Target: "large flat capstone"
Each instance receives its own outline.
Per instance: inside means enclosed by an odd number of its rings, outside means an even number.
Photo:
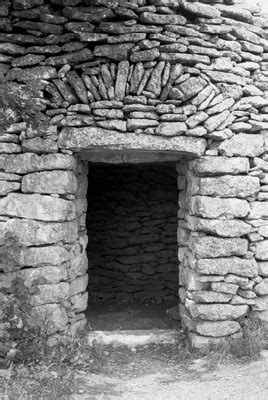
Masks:
[[[77,152],[95,150],[127,150],[158,151],[174,152],[194,156],[200,156],[204,154],[206,149],[206,140],[202,138],[186,137],[182,136],[178,137],[171,137],[167,138],[145,134],[137,134],[130,132],[126,134],[113,130],[109,130],[96,127],[86,127],[80,128],[64,127],[59,136],[58,144],[60,148]]]

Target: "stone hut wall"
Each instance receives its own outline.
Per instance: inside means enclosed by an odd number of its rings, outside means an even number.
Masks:
[[[88,292],[92,300],[107,299],[122,301],[136,301],[173,302],[178,299],[178,269],[177,218],[178,200],[176,171],[175,166],[143,166],[122,166],[116,167],[104,166],[94,166],[91,170],[91,174],[88,198],[88,206],[87,220],[89,244],[88,251],[89,266],[88,270],[89,278]]]
[[[268,202],[267,191],[268,157],[267,153],[268,103],[268,22],[252,9],[233,4],[234,0],[195,2],[172,0],[13,0],[0,3],[0,74],[7,92],[23,93],[16,112],[5,106],[0,109],[14,122],[0,133],[0,241],[2,258],[0,266],[1,287],[5,289],[0,298],[4,301],[15,277],[21,277],[29,289],[39,289],[30,299],[33,311],[49,320],[51,334],[72,334],[85,325],[84,311],[87,305],[86,210],[87,163],[81,160],[106,157],[107,151],[116,152],[117,162],[127,162],[139,151],[157,161],[169,159],[178,160],[179,212],[180,312],[193,344],[197,346],[229,336],[242,334],[239,318],[250,313],[267,322],[268,307]],[[38,90],[39,97],[35,102],[41,124],[30,126],[25,119],[23,105],[27,99],[25,84]],[[11,240],[17,243],[17,253],[12,252]],[[5,328],[2,323],[0,331],[4,337]]]

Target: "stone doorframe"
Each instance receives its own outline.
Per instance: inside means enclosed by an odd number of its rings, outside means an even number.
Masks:
[[[82,247],[86,248],[87,239],[85,225],[88,162],[103,162],[112,164],[171,161],[176,163],[178,178],[179,199],[178,204],[178,241],[179,291],[180,304],[178,310],[183,325],[188,331],[191,344],[195,347],[202,347],[210,342],[217,343],[228,337],[238,337],[242,335],[241,318],[253,314],[262,320],[265,312],[265,304],[264,288],[266,284],[266,262],[256,262],[264,259],[266,240],[252,243],[259,233],[262,224],[263,204],[255,199],[260,189],[259,177],[250,175],[249,157],[232,157],[201,155],[204,151],[191,143],[192,148],[186,148],[184,138],[176,138],[177,151],[174,147],[160,151],[154,148],[155,142],[151,140],[152,151],[143,142],[141,148],[137,148],[142,135],[133,135],[134,142],[120,143],[115,143],[116,137],[111,138],[112,143],[100,152],[101,143],[95,138],[96,147],[88,143],[88,133],[82,127],[79,132],[72,131],[70,135],[63,130],[58,141],[68,150],[77,151],[79,142],[80,149],[78,159],[78,189],[75,202],[76,208],[76,217],[79,222],[79,235],[78,241],[84,243]],[[164,145],[170,146],[172,140],[168,139]],[[87,281],[85,277],[83,285],[85,291]],[[265,227],[261,230],[264,234]],[[255,163],[259,162],[256,157]]]
[[[28,152],[6,156],[4,165],[6,173],[21,174],[22,193],[14,192],[0,199],[0,207],[2,218],[3,245],[5,246],[5,232],[14,233],[21,247],[18,260],[14,268],[9,268],[2,274],[4,287],[8,287],[16,276],[22,278],[27,287],[35,286],[40,292],[31,295],[30,302],[36,315],[47,319],[51,335],[73,335],[86,324],[85,311],[87,307],[87,237],[85,221],[87,206],[88,161],[120,162],[163,161],[177,162],[179,196],[178,219],[178,240],[180,316],[193,346],[202,347],[211,341],[216,343],[227,337],[241,336],[241,317],[252,315],[265,321],[267,317],[268,271],[268,222],[268,203],[263,201],[263,186],[268,164],[264,157],[252,156],[252,143],[248,140],[239,146],[241,156],[236,156],[234,144],[229,142],[225,146],[230,156],[212,155],[206,154],[205,139],[184,137],[168,138],[150,137],[137,134],[116,134],[105,137],[90,128],[62,128],[58,142],[61,153],[40,155]],[[256,135],[257,140],[264,140],[264,136]],[[43,187],[51,195],[42,194]]]

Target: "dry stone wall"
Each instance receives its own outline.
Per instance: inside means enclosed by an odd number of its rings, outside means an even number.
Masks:
[[[242,332],[238,318],[251,313],[267,322],[268,276],[267,225],[268,218],[267,179],[268,169],[267,142],[268,112],[268,21],[253,8],[242,7],[233,0],[191,2],[176,0],[16,0],[2,2],[0,6],[0,75],[8,92],[22,93],[22,106],[29,86],[33,86],[39,93],[36,104],[41,125],[29,126],[18,106],[15,111],[4,106],[1,112],[14,121],[8,128],[2,129],[0,137],[0,194],[1,254],[7,254],[0,263],[2,288],[11,290],[14,277],[21,277],[29,288],[36,287],[40,291],[30,299],[34,310],[49,319],[51,333],[73,333],[85,324],[84,312],[87,303],[86,210],[87,163],[80,158],[99,157],[107,151],[116,151],[121,163],[128,158],[127,151],[143,152],[158,161],[167,157],[184,158],[178,165],[178,185],[180,192],[178,217],[179,221],[178,240],[179,244],[181,316],[190,333],[191,342],[197,346]],[[13,256],[10,236],[18,245],[18,255]]]
[[[176,172],[175,168],[161,164],[159,166],[147,165],[137,166],[97,166],[92,167],[88,198],[89,206],[87,216],[88,235],[89,239],[88,252],[89,266],[88,273],[90,278],[88,288],[89,295],[92,301],[108,300],[144,302],[152,301],[156,303],[167,302],[174,303],[178,298],[178,280],[177,207],[178,198]]]

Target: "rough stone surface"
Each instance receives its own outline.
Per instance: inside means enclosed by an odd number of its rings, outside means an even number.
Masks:
[[[47,194],[51,193],[66,194],[70,193],[75,194],[77,189],[77,181],[76,177],[73,172],[69,171],[46,171],[42,172],[38,172],[30,174],[25,175],[22,180],[21,189],[23,193],[42,193]]]
[[[33,219],[44,221],[66,221],[75,219],[75,212],[73,203],[66,200],[38,194],[27,194],[11,193],[0,200],[0,215],[20,218]],[[31,208],[29,208],[29,204],[31,204]]]
[[[227,199],[213,198],[206,196],[192,196],[189,201],[189,210],[190,214],[206,218],[224,219],[241,218],[246,217],[250,210],[250,207],[247,201],[238,199]]]
[[[198,260],[196,264],[197,271],[203,274],[212,274],[225,275],[229,273],[244,277],[256,277],[258,273],[258,267],[256,261],[253,259],[243,259],[236,257],[230,257],[228,258],[202,259]]]
[[[116,131],[105,130],[100,128],[89,128],[66,128],[61,131],[59,138],[59,147],[65,149],[75,151],[98,150],[107,148],[107,145],[110,149],[117,150],[150,150],[152,151],[156,150],[188,154],[197,156],[202,155],[205,151],[205,140],[197,138],[176,137],[168,140],[163,138],[140,134],[138,135],[129,133],[127,136]]]
[[[223,238],[218,238],[211,236],[204,236],[202,237],[191,238],[189,245],[194,255],[198,258],[210,258],[223,257],[238,256],[242,256],[246,254],[248,248],[248,244],[247,240],[243,239],[235,238],[231,239]]]

